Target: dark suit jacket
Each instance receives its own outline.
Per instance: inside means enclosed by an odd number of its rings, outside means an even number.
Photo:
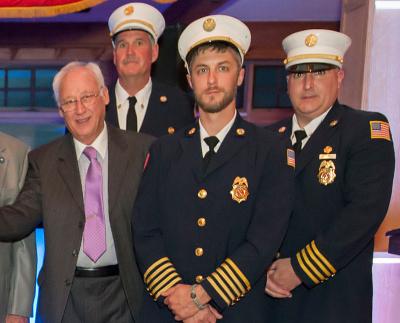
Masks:
[[[372,277],[371,273],[374,235],[385,215],[390,201],[394,168],[394,154],[392,141],[371,138],[371,121],[388,121],[382,114],[356,110],[336,103],[305,145],[301,153],[296,159],[296,198],[294,211],[289,226],[288,232],[280,251],[282,257],[290,257],[296,274],[301,278],[303,284],[296,288],[291,299],[273,300],[271,306],[271,322],[281,323],[367,323],[372,321]],[[332,183],[326,185],[320,184],[318,177],[319,169],[329,150],[328,146],[332,148],[330,159],[335,166],[336,177]],[[285,138],[290,137],[292,127],[291,118],[272,127]]]
[[[191,123],[194,121],[194,102],[188,95],[176,87],[171,86],[153,81],[152,86],[152,90],[144,120],[139,132],[149,134],[156,137],[160,137],[169,134],[169,130],[173,129],[174,132]],[[119,127],[116,103],[115,90],[115,85],[109,89],[110,98],[110,102],[106,109],[106,121],[115,126]]]
[[[140,268],[146,277],[145,282],[154,298],[164,286],[177,281],[178,274],[184,284],[201,283],[213,300],[213,305],[223,312],[223,322],[265,322],[266,318],[264,284],[264,270],[273,259],[284,236],[293,201],[293,167],[287,165],[286,147],[276,136],[245,121],[238,116],[215,156],[211,160],[207,172],[203,173],[203,161],[197,124],[172,136],[166,136],[158,140],[151,149],[151,157],[143,178],[135,205],[134,226],[135,247]],[[174,322],[173,316],[165,306],[159,307],[148,294],[144,299],[143,312],[147,322]],[[234,200],[233,193],[244,200]],[[196,253],[197,248],[202,248],[203,254]],[[177,271],[171,270],[170,262]],[[226,286],[236,286],[233,290]],[[245,198],[246,190],[250,194]]]
[[[73,279],[85,222],[83,198],[78,166],[72,136],[68,134],[59,139],[32,151],[29,155],[29,166],[25,183],[21,192],[14,204],[0,208],[0,238],[12,240],[20,238],[31,232],[39,223],[43,222],[46,252],[43,267],[37,281],[40,288],[38,310],[39,319],[43,322],[56,323],[61,321]],[[135,262],[135,256],[132,249],[131,214],[147,151],[152,139],[145,135],[125,132],[109,126],[108,131],[109,183],[109,213],[122,282],[133,317],[137,315],[141,302],[143,284]]]

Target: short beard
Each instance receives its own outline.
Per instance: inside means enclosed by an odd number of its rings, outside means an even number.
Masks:
[[[218,102],[212,103],[214,104],[209,104],[203,101],[200,96],[197,96],[195,92],[195,98],[196,102],[200,109],[207,113],[217,113],[223,110],[236,98],[237,89],[235,86],[235,89],[231,92],[224,92],[224,95],[222,99]]]

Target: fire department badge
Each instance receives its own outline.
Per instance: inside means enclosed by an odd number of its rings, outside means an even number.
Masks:
[[[248,182],[246,178],[244,177],[239,177],[237,176],[234,180],[234,181],[232,185],[232,189],[230,192],[231,195],[233,200],[239,203],[246,201],[250,193],[249,194],[248,186]]]
[[[127,16],[133,14],[134,10],[134,7],[132,6],[127,6],[124,10],[124,14]]]
[[[319,183],[326,186],[333,183],[336,177],[335,169],[335,165],[332,160],[323,160],[320,165],[319,169],[318,176]]]

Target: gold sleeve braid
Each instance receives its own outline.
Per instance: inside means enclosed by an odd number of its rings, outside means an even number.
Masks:
[[[318,284],[332,277],[336,274],[336,270],[332,264],[328,260],[319,250],[316,245],[314,240],[295,255],[300,266],[306,275],[316,284]]]
[[[228,257],[211,275],[206,278],[209,283],[228,306],[232,305],[236,302],[248,292],[251,288],[250,282],[243,273],[233,261]]]
[[[158,299],[161,294],[182,280],[171,262],[168,257],[163,257],[153,263],[146,271],[144,275],[144,281],[151,296],[156,300]]]

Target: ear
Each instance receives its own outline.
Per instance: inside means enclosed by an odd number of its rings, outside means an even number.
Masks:
[[[152,47],[152,63],[153,63],[158,59],[159,53],[159,47],[158,43],[155,43]]]
[[[188,74],[186,74],[186,77],[189,85],[192,90],[193,90],[193,86],[191,76],[188,72]]]
[[[64,120],[64,113],[60,107],[58,108],[58,112],[61,118],[62,117]]]
[[[342,82],[344,78],[345,74],[343,69],[339,69],[339,71],[337,73],[338,85],[338,89],[340,89]]]
[[[110,101],[109,96],[108,88],[104,86],[101,90],[102,94],[103,101],[106,106],[108,105]]]
[[[237,83],[237,87],[238,86],[242,85],[244,79],[245,73],[245,69],[243,68],[241,68],[239,72]]]
[[[116,67],[116,49],[114,46],[113,53],[113,62]]]

